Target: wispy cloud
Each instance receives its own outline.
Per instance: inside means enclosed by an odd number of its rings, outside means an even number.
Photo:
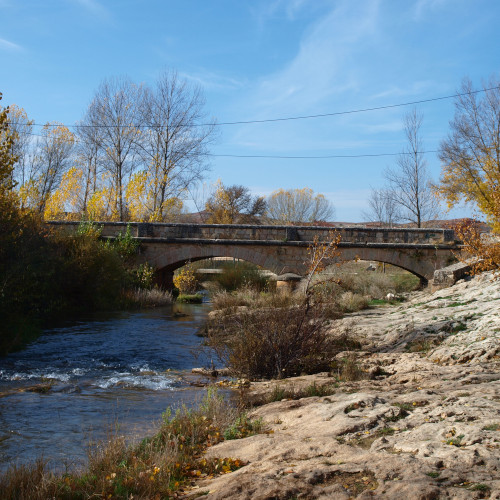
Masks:
[[[241,88],[247,83],[242,80],[229,76],[222,75],[217,73],[205,70],[199,70],[192,72],[183,72],[179,73],[179,76],[196,83],[207,89],[215,89],[219,90]]]
[[[371,100],[389,99],[393,98],[394,99],[402,98],[412,96],[420,96],[428,91],[432,91],[432,97],[437,96],[436,92],[437,82],[430,80],[422,80],[414,82],[410,85],[403,87],[395,85],[391,85],[384,90],[370,97]],[[387,104],[394,104],[397,102],[387,101]]]
[[[435,11],[435,10],[440,8],[449,2],[449,0],[418,0],[414,7],[414,19],[418,21],[422,19],[429,12]]]
[[[0,38],[0,49],[1,49],[9,51],[22,51],[23,47],[17,44],[12,42],[5,39]]]
[[[101,19],[108,18],[110,14],[108,10],[100,3],[96,0],[72,0],[80,5],[93,15],[98,17]]]
[[[249,118],[258,119],[320,113],[349,108],[345,100],[345,95],[353,95],[362,88],[363,82],[359,77],[359,59],[361,54],[371,46],[379,35],[379,1],[368,0],[355,2],[344,0],[336,3],[334,8],[321,17],[306,30],[295,56],[279,70],[263,77],[256,83],[254,92],[245,96]],[[305,143],[310,144],[330,138],[327,131],[312,120],[304,121],[275,128],[270,136],[266,127],[241,127],[233,138],[235,143],[254,142],[272,150],[294,149]]]
[[[352,2],[343,1],[327,15],[322,18],[310,29],[302,40],[298,52],[291,62],[279,71],[262,79],[254,99],[267,114],[269,110],[292,113],[302,110],[310,110],[330,97],[356,87],[358,83],[354,72],[348,69],[352,67],[350,59],[354,57],[360,43],[370,38],[375,32],[377,28],[378,1],[367,1],[356,4],[356,8],[352,7]]]

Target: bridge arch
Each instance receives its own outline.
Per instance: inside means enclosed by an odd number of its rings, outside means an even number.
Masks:
[[[158,282],[165,288],[172,288],[173,272],[189,262],[216,257],[230,257],[253,263],[278,275],[286,273],[292,273],[304,276],[306,272],[307,246],[284,247],[255,245],[201,244],[161,245],[147,244],[142,254],[142,258],[157,269]],[[417,276],[422,284],[426,284],[437,268],[444,267],[444,258],[449,257],[449,253],[444,253],[437,250],[420,254],[414,249],[395,248],[390,250],[386,248],[340,246],[339,250],[340,254],[339,260],[352,261],[358,259],[390,264],[403,269]]]
[[[156,269],[157,279],[158,283],[163,287],[168,289],[173,287],[173,275],[175,270],[191,262],[218,257],[228,257],[249,262],[259,266],[278,275],[287,272],[295,272],[298,274],[303,274],[304,270],[290,269],[279,255],[275,255],[263,251],[260,247],[252,248],[248,246],[226,245],[183,245],[177,248],[161,246],[160,248],[154,248],[154,246],[148,245],[142,254],[142,258]]]
[[[348,248],[346,249],[340,249],[342,260],[349,261],[358,259],[361,260],[378,262],[392,265],[405,270],[413,274],[419,278],[422,285],[426,285],[429,279],[437,268],[443,267],[442,256],[436,251],[435,255],[431,255],[428,251],[425,255],[421,255],[414,250],[395,249],[392,251],[385,250],[381,251],[375,248]]]

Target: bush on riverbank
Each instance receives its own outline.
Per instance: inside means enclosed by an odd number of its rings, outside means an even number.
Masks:
[[[203,295],[199,293],[193,294],[186,294],[180,293],[177,298],[176,301],[182,303],[201,304],[203,301]]]
[[[244,465],[240,460],[233,458],[203,458],[202,453],[206,448],[226,439],[234,439],[248,436],[262,431],[262,422],[250,420],[226,402],[214,390],[210,390],[198,409],[183,407],[174,414],[169,411],[165,412],[162,423],[157,433],[135,445],[128,445],[123,437],[115,437],[90,449],[88,465],[80,471],[68,471],[63,474],[51,472],[46,462],[39,460],[29,465],[11,466],[7,472],[0,476],[0,498],[12,500],[31,500],[89,498],[107,498],[120,499],[139,498],[171,498],[175,492],[189,487],[193,479],[230,472]]]
[[[37,214],[19,209],[15,200],[3,199],[0,215],[0,313],[2,319],[0,326],[0,354],[4,354],[30,340],[39,326],[53,318],[88,310],[119,308],[123,305],[123,291],[150,286],[149,271],[146,267],[134,268],[133,261],[138,246],[127,232],[113,241],[100,239],[100,227],[90,223],[83,223],[74,235],[63,235],[49,230]],[[129,296],[128,301],[134,298]]]
[[[307,298],[294,297],[296,304],[281,307],[251,308],[240,309],[237,313],[221,314],[215,315],[208,328],[208,345],[213,348],[222,362],[237,374],[251,380],[262,379],[280,378],[328,370],[332,360],[338,352],[354,348],[355,344],[347,335],[335,336],[331,335],[329,324],[330,319],[341,317],[341,314],[320,301],[310,303]],[[277,295],[272,297],[278,301],[281,297]]]

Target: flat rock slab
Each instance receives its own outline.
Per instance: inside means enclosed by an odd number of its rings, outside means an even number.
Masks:
[[[199,482],[196,489],[185,496],[193,498],[202,495],[208,499],[387,499],[407,500],[500,498],[500,320],[499,315],[500,283],[487,274],[433,294],[419,293],[406,303],[352,316],[331,324],[333,333],[347,329],[361,338],[364,351],[355,353],[357,361],[371,379],[345,382],[323,373],[284,380],[252,383],[249,395],[261,398],[276,391],[276,386],[289,390],[299,390],[313,385],[328,388],[329,396],[277,401],[256,408],[250,415],[265,422],[267,433],[232,441],[225,441],[210,449],[207,455],[242,459],[247,465],[235,472]],[[428,346],[416,352],[410,352],[413,346]],[[339,353],[339,360],[350,353]]]

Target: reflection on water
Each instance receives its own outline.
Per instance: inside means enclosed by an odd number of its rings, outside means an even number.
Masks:
[[[40,338],[22,351],[0,359],[0,423],[0,468],[4,468],[12,461],[27,462],[42,455],[57,462],[68,460],[82,461],[89,440],[99,440],[118,427],[128,434],[144,435],[152,431],[152,427],[166,407],[183,403],[189,404],[201,397],[200,390],[190,387],[183,377],[192,367],[206,365],[206,359],[199,349],[201,339],[194,335],[209,310],[209,305],[179,305],[171,307],[144,311],[97,314],[47,330]],[[48,392],[31,392],[34,386],[41,384],[53,384]]]

